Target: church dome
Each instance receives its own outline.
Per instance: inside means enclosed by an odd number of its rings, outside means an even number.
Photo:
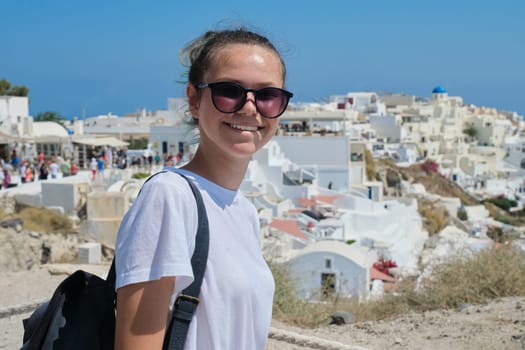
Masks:
[[[436,86],[432,91],[432,93],[447,93],[447,92],[444,88],[440,86]]]

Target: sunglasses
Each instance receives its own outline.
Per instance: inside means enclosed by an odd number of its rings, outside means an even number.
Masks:
[[[294,95],[290,92],[276,87],[268,87],[256,90],[254,89],[247,89],[237,83],[229,82],[217,82],[213,83],[201,83],[196,86],[201,89],[208,87],[211,89],[212,102],[217,110],[223,113],[234,113],[242,109],[246,102],[248,92],[253,92],[255,99],[256,110],[265,118],[277,118],[286,110],[289,100]]]

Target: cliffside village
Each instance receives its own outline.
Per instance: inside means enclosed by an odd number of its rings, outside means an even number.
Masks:
[[[330,97],[326,103],[293,103],[281,118],[280,129],[271,142],[254,156],[241,188],[258,210],[262,229],[261,245],[268,260],[287,263],[293,276],[299,283],[298,294],[304,299],[319,299],[326,293],[336,292],[364,300],[379,296],[400,277],[413,276],[422,281],[430,274],[433,265],[459,252],[474,252],[496,244],[487,235],[487,229],[494,227],[519,233],[514,243],[525,252],[525,240],[522,227],[511,227],[493,219],[483,205],[465,205],[460,199],[428,193],[422,184],[401,178],[395,192],[390,189],[384,180],[367,177],[367,154],[405,168],[431,159],[441,176],[452,181],[476,198],[504,197],[516,202],[515,212],[524,208],[525,132],[523,117],[516,113],[465,104],[461,97],[448,95],[445,89],[438,86],[431,91],[430,98],[396,94],[380,95],[373,92],[358,92]],[[143,110],[123,116],[103,115],[67,121],[64,125],[53,122],[37,122],[29,115],[28,97],[0,96],[0,157],[2,164],[0,203],[5,212],[14,212],[16,204],[50,207],[62,211],[78,221],[79,211],[87,207],[85,217],[77,228],[84,239],[112,247],[120,220],[135,197],[143,180],[131,177],[138,172],[156,172],[165,165],[177,166],[190,159],[198,144],[198,137],[186,121],[184,99],[168,99],[168,109],[150,112]],[[447,226],[431,237],[425,227],[417,205],[420,198],[440,203],[458,224]],[[146,148],[137,150],[127,148],[138,140],[145,140]],[[42,165],[54,173],[43,178],[40,171]],[[459,211],[466,213],[466,218],[458,220]],[[27,168],[32,169],[32,177],[26,177]]]

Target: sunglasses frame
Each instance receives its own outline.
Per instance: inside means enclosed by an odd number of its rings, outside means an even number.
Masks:
[[[242,109],[246,103],[248,97],[248,93],[252,92],[254,96],[255,105],[257,110],[264,118],[273,119],[277,118],[283,114],[286,110],[290,99],[293,97],[293,93],[283,89],[275,87],[267,87],[259,89],[249,89],[245,88],[241,85],[233,82],[221,81],[223,82],[203,83],[199,83],[196,88],[202,89],[208,87],[211,91],[211,96],[214,107],[220,112],[230,114],[235,113]],[[263,91],[268,89],[277,90],[283,94],[282,97],[287,99],[282,110],[278,115],[274,116],[268,116],[263,113],[260,109],[257,103],[258,99],[257,98],[258,94]],[[214,88],[222,86],[231,86],[235,87],[244,92],[244,94],[241,101],[233,111],[224,111],[220,109],[217,105],[215,101],[215,95]]]

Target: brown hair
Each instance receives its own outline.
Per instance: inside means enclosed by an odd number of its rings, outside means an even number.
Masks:
[[[218,52],[227,45],[236,44],[257,45],[268,49],[276,54],[281,63],[283,84],[284,84],[286,75],[286,69],[285,64],[280,54],[268,38],[256,33],[241,27],[242,28],[231,30],[208,31],[185,46],[180,53],[180,61],[184,66],[189,67],[188,74],[188,83],[196,86],[203,82],[204,73],[209,70]]]

